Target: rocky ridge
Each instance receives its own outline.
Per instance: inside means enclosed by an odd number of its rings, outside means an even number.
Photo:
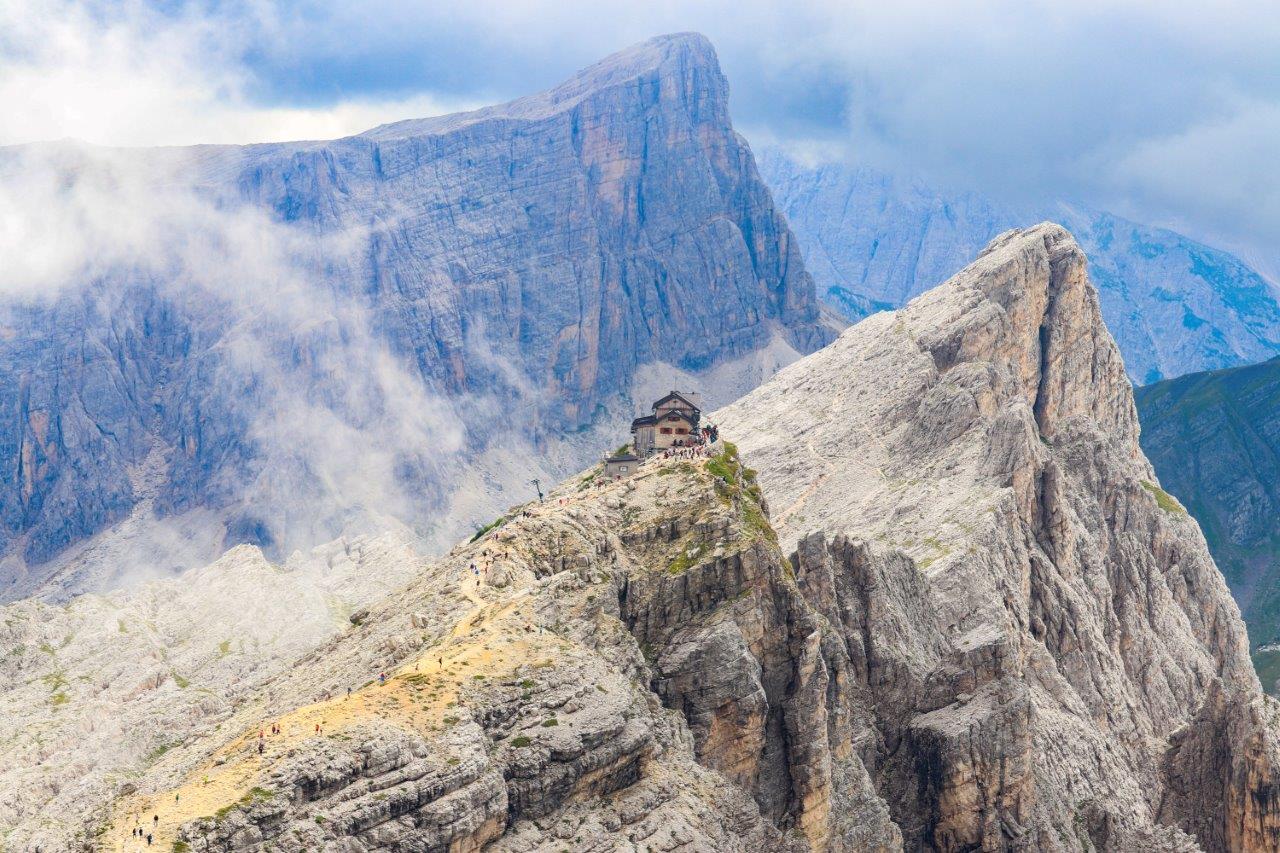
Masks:
[[[871,678],[872,725],[887,747],[871,765],[908,845],[953,849],[1182,849],[1192,837],[1205,850],[1267,850],[1280,843],[1272,796],[1277,756],[1275,705],[1263,697],[1249,662],[1244,625],[1194,521],[1161,488],[1138,444],[1138,419],[1121,358],[1103,323],[1082,250],[1063,228],[1047,224],[1000,235],[969,268],[896,312],[876,315],[715,416],[760,473],[781,539],[799,544],[801,578],[807,549],[821,557],[831,536],[857,537],[876,572],[870,590],[850,597],[880,611],[869,638],[865,628],[843,632],[868,650],[882,674]],[[916,773],[928,766],[928,786]]]
[[[59,849],[57,840],[80,828],[87,808],[108,798],[160,756],[200,732],[217,729],[245,699],[287,669],[289,663],[350,626],[349,616],[395,589],[422,569],[423,562],[404,533],[340,540],[294,556],[285,565],[273,565],[253,546],[237,546],[211,565],[185,573],[180,579],[154,581],[129,592],[82,596],[63,607],[29,599],[0,610],[0,750],[0,850]]]
[[[1238,613],[1194,523],[1163,494],[1138,446],[1133,398],[1075,242],[1057,225],[1004,234],[970,268],[897,313],[871,318],[713,417],[729,439],[711,458],[651,459],[630,479],[604,483],[597,468],[561,484],[542,505],[519,505],[471,541],[426,567],[280,674],[245,694],[233,711],[115,782],[111,798],[92,791],[74,802],[88,825],[54,832],[33,824],[10,833],[9,843],[128,851],[144,848],[130,830],[147,824],[163,849],[414,850],[1271,850],[1278,844],[1276,708],[1258,689]]]

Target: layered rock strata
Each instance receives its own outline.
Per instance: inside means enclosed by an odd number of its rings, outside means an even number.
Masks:
[[[1278,846],[1276,710],[1250,669],[1242,624],[1194,522],[1161,490],[1139,448],[1132,396],[1075,243],[1060,227],[1046,225],[1001,236],[970,268],[894,315],[872,318],[713,418],[730,439],[711,456],[651,459],[630,479],[604,482],[598,468],[563,483],[544,503],[521,506],[351,619],[351,625],[242,698],[231,711],[99,791],[67,796],[87,825],[51,832],[34,820],[9,833],[11,844],[132,851],[142,825],[165,850],[747,850],[756,851],[967,850],[1262,851]]]
[[[65,595],[120,582],[94,553],[51,580],[89,536],[127,524],[182,532],[196,554],[179,556],[172,542],[150,557],[165,570],[244,541],[280,557],[346,532],[372,510],[429,531],[442,551],[483,516],[511,503],[532,475],[557,480],[589,463],[604,437],[576,441],[591,425],[622,426],[647,399],[631,399],[641,366],[696,373],[709,396],[729,400],[761,380],[746,364],[765,353],[769,365],[814,350],[831,339],[794,241],[729,118],[728,87],[710,44],[699,35],[660,37],[605,59],[549,91],[470,113],[402,122],[334,141],[116,152],[35,146],[0,150],[0,178],[52,172],[53,199],[105,196],[126,234],[88,234],[113,250],[86,260],[84,277],[48,284],[56,298],[0,303],[0,471],[0,598]],[[382,472],[376,490],[334,461],[348,458]],[[205,525],[194,532],[173,521],[202,514]]]
[[[883,741],[869,768],[910,849],[1075,849],[1079,846],[1183,845],[1190,836],[1207,850],[1274,849],[1280,841],[1272,799],[1276,750],[1271,704],[1260,696],[1239,614],[1192,518],[1163,491],[1140,449],[1134,399],[1118,352],[1103,323],[1081,250],[1064,229],[1048,224],[1000,235],[969,268],[895,313],[874,316],[716,416],[726,433],[737,436],[776,509],[775,521],[783,541],[800,544],[799,576],[809,561],[825,566],[823,538],[852,536],[873,570],[837,570],[834,577],[859,586],[836,613],[884,674],[872,676],[872,725]]]

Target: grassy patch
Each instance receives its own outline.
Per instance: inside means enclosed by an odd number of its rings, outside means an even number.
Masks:
[[[558,726],[558,720],[555,718],[549,718],[545,720],[540,724],[544,727],[553,727]]]
[[[231,641],[228,639],[220,642],[218,646],[219,653],[219,657],[224,657],[228,655],[230,651]]]
[[[52,705],[56,707],[66,704],[69,700],[69,698],[65,692],[56,692],[51,698]]]
[[[743,514],[748,533],[761,536],[776,544],[777,540],[776,533],[769,523],[759,502],[752,500],[743,501]]]
[[[514,747],[521,748],[529,746],[531,742],[531,739],[525,736],[517,736],[511,740],[510,744]]]
[[[508,521],[507,516],[503,515],[488,524],[478,528],[470,541],[473,543],[477,541],[488,533],[500,527]]]
[[[186,689],[190,684],[189,680],[185,678],[176,672],[172,672],[172,676],[177,686],[181,689]]]
[[[274,796],[273,792],[265,788],[255,786],[238,801],[242,805],[249,805],[257,800],[267,800]]]
[[[708,549],[707,543],[700,543],[695,547],[685,547],[669,565],[667,570],[669,574],[678,575],[683,573],[696,564],[704,556]]]
[[[923,539],[923,543],[934,552],[916,561],[917,567],[921,570],[927,569],[932,564],[938,560],[948,556],[951,552],[951,547],[944,544],[935,537],[930,536]]]
[[[1176,499],[1158,486],[1147,481],[1142,481],[1141,486],[1153,495],[1160,509],[1173,515],[1186,517],[1188,513]]]

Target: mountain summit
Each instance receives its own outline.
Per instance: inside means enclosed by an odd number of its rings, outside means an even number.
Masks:
[[[292,667],[272,659],[244,672],[239,649],[183,622],[181,654],[168,658],[164,637],[132,635],[150,590],[115,598],[123,629],[85,633],[81,618],[104,607],[90,595],[61,615],[21,604],[6,609],[0,663],[24,688],[7,699],[1,764],[24,781],[0,807],[21,828],[11,838],[48,847],[94,834],[98,848],[127,850],[141,821],[166,849],[326,850],[726,850],[730,851],[1057,850],[1264,851],[1280,845],[1278,709],[1261,692],[1248,660],[1243,624],[1194,522],[1158,485],[1140,449],[1133,397],[1075,241],[1062,227],[1046,224],[1000,236],[971,266],[902,310],[870,318],[712,417],[725,442],[656,455],[624,479],[597,466],[504,515],[441,560],[406,567],[394,542],[361,542],[353,559],[404,578],[404,587],[333,622]],[[86,771],[84,715],[89,708],[115,708],[134,732],[163,742],[117,741]],[[271,573],[242,548],[227,564],[241,580],[291,586],[302,565]],[[91,676],[106,650],[117,650],[114,679]],[[324,631],[317,602],[309,602],[309,637]],[[228,671],[241,672],[232,701],[218,688]],[[55,809],[16,792],[54,790]],[[155,663],[181,660],[183,683]],[[199,573],[215,589],[233,571]],[[146,725],[163,712],[163,733]]]
[[[518,498],[533,477],[558,479],[589,461],[603,437],[630,418],[638,371],[686,386],[695,374],[711,400],[730,401],[782,364],[831,340],[794,241],[729,119],[726,81],[705,38],[681,35],[658,38],[605,60],[548,92],[471,113],[398,123],[336,141],[124,151],[33,146],[0,151],[0,171],[47,178],[49,193],[33,198],[33,214],[78,237],[64,277],[44,288],[56,296],[0,305],[0,401],[12,415],[0,427],[0,596],[62,595],[119,583],[122,564],[163,574],[245,541],[280,556],[343,533],[402,521],[439,547]]]
[[[1148,226],[1074,202],[1008,203],[971,191],[950,190],[867,166],[854,167],[835,163],[804,167],[778,149],[757,151],[762,173],[799,241],[823,300],[853,319],[874,311],[898,307],[944,280],[1002,231],[1049,219],[1067,226],[1087,253],[1104,316],[1134,382],[1148,383],[1190,372],[1260,361],[1280,353],[1280,302],[1270,282],[1237,257],[1166,229]]]
[[[1187,834],[1206,850],[1270,850],[1280,844],[1280,819],[1269,793],[1280,769],[1273,703],[1263,697],[1249,661],[1244,625],[1194,520],[1159,485],[1139,446],[1137,412],[1119,353],[1104,325],[1083,252],[1064,228],[1046,224],[1000,235],[967,269],[895,312],[872,316],[712,418],[736,437],[770,499],[780,539],[797,545],[800,587],[835,588],[834,628],[863,660],[856,677],[863,761],[910,849],[1192,849]]]

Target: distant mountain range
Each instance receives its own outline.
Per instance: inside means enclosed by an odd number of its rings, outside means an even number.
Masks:
[[[1167,230],[1145,226],[1108,213],[1073,204],[1050,203],[1037,207],[1009,205],[973,192],[951,192],[871,168],[832,164],[804,167],[778,149],[769,147],[758,154],[762,174],[794,231],[823,301],[852,320],[903,303],[949,277],[1000,232],[1048,219],[1070,228],[1089,258],[1091,276],[1098,288],[1105,320],[1120,347],[1130,376],[1141,385],[1191,372],[1256,362],[1280,354],[1280,303],[1270,283],[1236,257]]]
[[[1265,688],[1272,691],[1280,674],[1280,651],[1265,648],[1280,642],[1280,359],[1259,364],[1189,375],[1137,389],[1135,394],[1143,428],[1141,443],[1166,488],[1181,501],[1199,522],[1216,562],[1229,583],[1247,623],[1256,663]]]
[[[576,471],[634,413],[633,384],[696,375],[711,401],[732,399],[780,365],[832,339],[798,249],[727,112],[728,87],[710,44],[699,35],[661,37],[599,62],[553,90],[476,112],[393,124],[337,141],[117,151],[62,144],[0,149],[0,179],[48,183],[32,214],[68,208],[47,224],[86,244],[53,298],[10,298],[0,308],[0,471],[0,597],[68,593],[106,583],[97,566],[116,574],[154,559],[162,570],[200,563],[239,541],[255,543],[278,555],[343,533],[355,518],[392,516],[443,545],[526,494],[528,478]],[[610,434],[574,442],[593,427]]]

